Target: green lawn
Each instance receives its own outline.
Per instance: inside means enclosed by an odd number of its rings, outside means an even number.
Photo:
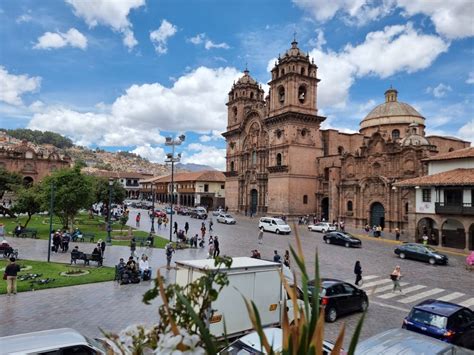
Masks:
[[[95,241],[101,239],[105,240],[107,236],[106,227],[106,223],[103,217],[94,216],[94,219],[89,219],[88,213],[81,213],[76,219],[74,226],[74,228],[78,227],[83,233],[92,233],[96,235]],[[34,215],[28,224],[27,228],[37,229],[39,239],[48,239],[49,231],[49,217],[46,215]],[[116,222],[112,224],[112,245],[124,245],[128,246],[130,244],[129,240],[119,240],[119,238],[115,239],[115,237],[123,238],[128,235],[128,226],[125,227],[121,233],[121,225]],[[11,236],[18,222],[24,225],[27,218],[26,216],[22,216],[15,219],[4,217],[0,218],[0,223],[5,225],[6,236]],[[155,239],[155,248],[163,248],[166,244],[166,238],[157,236]],[[136,237],[147,237],[150,233],[132,228],[132,235]],[[62,229],[62,225],[58,217],[53,217],[53,230]]]
[[[24,292],[28,291],[69,286],[92,283],[99,282],[110,281],[114,279],[115,269],[110,267],[96,267],[92,261],[90,266],[85,267],[82,265],[72,266],[68,264],[54,263],[26,260],[18,260],[17,263],[22,266],[31,266],[31,270],[21,271],[18,276],[29,274],[42,274],[35,280],[55,279],[49,283],[45,284],[32,284],[32,280],[17,281],[17,288],[18,292]],[[71,270],[87,270],[90,274],[79,276],[63,276],[59,273]],[[0,294],[6,294],[6,281],[0,282]],[[0,265],[1,273],[3,276],[3,269],[9,262],[5,260],[0,260]]]

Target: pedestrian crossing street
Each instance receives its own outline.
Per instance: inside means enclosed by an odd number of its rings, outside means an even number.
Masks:
[[[387,277],[383,277],[378,275],[368,275],[363,277],[363,283],[360,288],[366,291],[370,299],[371,298],[376,298],[384,300],[393,300],[399,304],[414,305],[425,299],[429,299],[429,298],[452,302],[470,308],[474,310],[474,298],[472,294],[468,295],[461,292],[451,292],[448,290],[436,287],[429,287],[424,285],[418,284],[417,285],[402,281],[400,283],[403,293],[401,293],[397,290],[396,292],[392,292],[393,286],[392,280]],[[353,280],[349,280],[347,281],[353,284]]]

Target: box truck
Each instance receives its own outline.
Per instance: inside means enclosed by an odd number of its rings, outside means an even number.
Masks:
[[[203,276],[210,271],[217,271],[227,273],[229,284],[222,289],[217,299],[212,305],[213,312],[209,327],[211,334],[219,338],[224,336],[224,321],[228,338],[234,338],[253,329],[243,297],[254,302],[258,309],[263,327],[275,326],[279,327],[282,321],[284,300],[287,300],[288,316],[291,324],[294,318],[293,306],[283,286],[280,275],[282,271],[291,285],[292,278],[288,268],[279,263],[246,257],[235,257],[230,268],[222,266],[218,269],[214,264],[214,259],[176,261],[177,270],[176,275],[176,283],[183,287]]]

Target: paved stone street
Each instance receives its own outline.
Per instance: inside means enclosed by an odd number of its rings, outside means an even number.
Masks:
[[[322,276],[354,281],[353,268],[355,260],[360,260],[365,278],[364,289],[370,290],[377,285],[375,293],[370,296],[370,305],[362,332],[362,339],[382,331],[400,326],[404,317],[413,305],[424,299],[432,297],[448,300],[474,308],[474,274],[464,270],[464,255],[449,254],[450,262],[448,266],[436,266],[397,258],[393,251],[396,242],[363,237],[363,249],[351,249],[322,243],[322,234],[307,231],[306,226],[299,226],[299,230],[308,268],[314,270],[314,253],[318,249]],[[149,286],[150,282],[143,282],[139,285],[121,285],[111,282],[19,294],[15,297],[0,296],[3,305],[0,309],[0,336],[29,331],[67,326],[72,327],[92,336],[100,336],[99,328],[115,331],[125,328],[129,324],[141,322],[153,322],[157,316],[156,309],[158,301],[149,307],[140,302],[142,295]],[[289,244],[294,244],[294,233],[287,236],[265,233],[263,245],[257,245],[257,218],[237,216],[238,222],[235,226],[220,225],[214,220],[214,235],[218,235],[221,243],[221,253],[233,256],[249,256],[252,249],[259,248],[263,258],[270,259],[275,249],[282,255]],[[20,256],[25,259],[46,260],[47,242],[27,239],[12,239],[13,244],[20,249]],[[334,340],[341,325],[347,324],[345,347],[361,314],[353,314],[340,319],[333,324],[326,324],[326,339]],[[405,295],[391,294],[389,276],[395,265],[401,265]],[[112,266],[117,263],[118,259],[129,255],[129,248],[119,246],[106,248],[105,265]],[[204,249],[177,250],[174,259],[182,260],[204,258],[208,252]],[[151,265],[155,268],[165,266],[164,250],[154,249],[150,256]],[[182,216],[174,216],[181,229],[187,219],[191,226],[190,233],[198,233],[201,221]],[[52,261],[69,262],[69,254],[53,254]],[[150,224],[145,212],[139,229],[149,230]],[[79,248],[92,251],[93,244],[81,243]],[[169,237],[169,230],[157,230],[158,234]],[[175,276],[172,271],[165,275],[172,282]],[[135,211],[131,211],[130,221],[134,221]]]

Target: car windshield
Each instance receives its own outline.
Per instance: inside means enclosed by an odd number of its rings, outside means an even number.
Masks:
[[[239,340],[235,342],[228,347],[221,351],[220,354],[227,355],[258,355],[263,354],[263,353],[245,344]]]
[[[87,337],[85,337],[85,338],[89,345],[105,352],[106,352],[107,348],[107,342],[106,342],[103,340],[99,339],[95,339]]]
[[[447,317],[439,315],[438,315],[428,312],[422,310],[414,309],[411,314],[409,318],[412,321],[421,323],[427,325],[433,326],[442,329],[446,329],[447,323]]]
[[[234,218],[230,215],[228,214],[224,216],[227,218]]]
[[[426,246],[424,248],[429,251],[432,252],[438,252],[436,250],[430,247]]]
[[[277,219],[275,220],[278,225],[285,225],[288,224],[284,221],[280,219]]]

